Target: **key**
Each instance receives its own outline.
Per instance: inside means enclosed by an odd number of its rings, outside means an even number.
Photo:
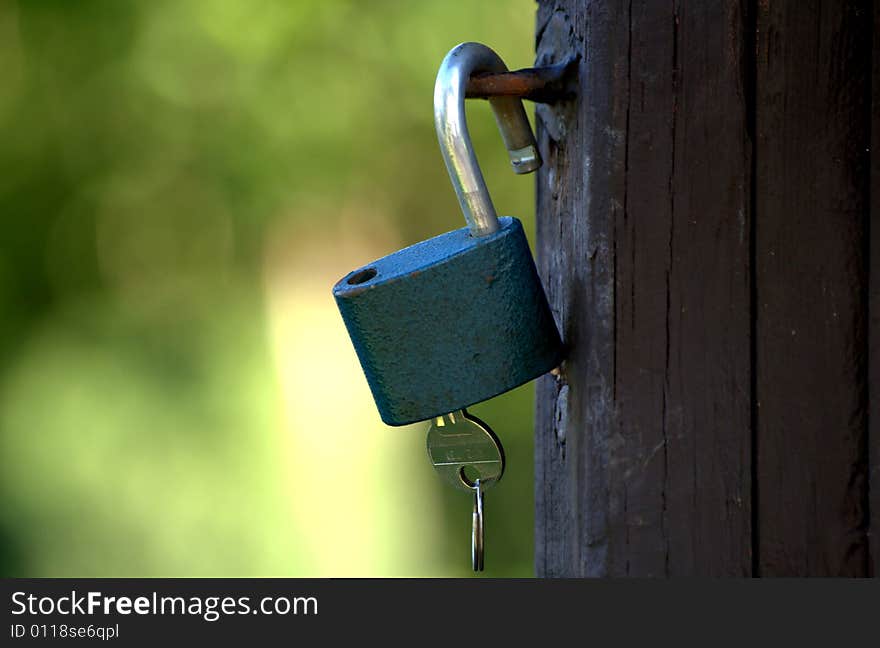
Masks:
[[[497,437],[487,424],[462,409],[433,419],[429,428],[427,438],[427,451],[434,468],[445,481],[454,487],[472,492],[474,496],[472,520],[472,563],[474,571],[482,571],[484,562],[484,491],[500,480],[504,472],[505,460],[503,449]]]
[[[474,504],[472,518],[472,549],[471,553],[472,557],[472,565],[475,572],[484,570],[484,528],[483,505],[483,494],[481,486],[481,480],[477,479],[475,483],[474,494]]]
[[[478,478],[481,482],[482,491],[499,481],[503,473],[505,461],[502,447],[497,437],[487,424],[462,409],[433,419],[427,435],[427,449],[429,457],[434,467],[443,479],[456,488],[472,491]]]

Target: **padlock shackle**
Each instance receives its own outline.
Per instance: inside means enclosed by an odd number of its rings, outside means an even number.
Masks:
[[[434,118],[441,151],[465,218],[473,236],[484,236],[500,230],[499,222],[473,148],[465,117],[465,99],[467,82],[472,75],[484,73],[493,74],[508,72],[508,68],[492,49],[479,43],[467,42],[458,45],[447,54],[439,68],[434,91]],[[515,174],[532,173],[541,166],[541,160],[521,99],[511,96],[497,96],[489,99]]]

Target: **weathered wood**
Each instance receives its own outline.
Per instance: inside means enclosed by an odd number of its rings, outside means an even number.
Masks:
[[[666,427],[669,444],[667,500],[670,574],[747,575],[751,570],[751,452],[750,279],[749,256],[751,143],[747,128],[746,16],[739,1],[708,2],[697,0],[678,7],[676,115],[673,176],[670,199],[673,205],[667,314],[668,338]]]
[[[545,161],[537,186],[539,268],[570,353],[559,373],[538,381],[536,427],[536,571],[541,576],[867,574],[880,551],[880,332],[880,196],[877,157],[866,154],[872,138],[878,151],[878,81],[871,86],[872,34],[879,14],[868,0],[800,1],[675,0],[666,4],[644,0],[543,0],[538,9],[537,65],[548,65],[580,56],[578,95],[574,100],[537,108],[538,138]],[[875,486],[868,492],[869,457]]]
[[[871,137],[870,156],[871,164],[869,192],[871,201],[869,223],[869,289],[869,410],[869,507],[871,516],[869,540],[869,574],[880,578],[880,2],[875,2],[873,17],[872,103],[871,112]]]
[[[759,497],[759,575],[861,575],[867,572],[866,341],[866,277],[867,149],[869,145],[871,2],[759,2],[757,17],[757,61],[756,116],[757,133],[755,261],[757,306],[756,333],[757,476]]]
[[[562,55],[559,35],[572,30],[572,48],[582,48],[580,105],[542,108],[537,112],[541,142],[547,164],[538,181],[539,263],[571,352],[559,378],[544,378],[538,386],[537,467],[537,572],[542,575],[660,575],[697,573],[743,575],[751,572],[750,498],[749,157],[743,59],[745,18],[737,2],[664,4],[636,2],[552,2],[540,6],[538,61]]]
[[[615,62],[626,61],[627,33],[618,2],[599,7],[589,23],[583,6],[561,2],[540,4],[538,23],[538,65],[557,63],[584,52],[583,44],[588,36],[592,44],[589,58],[582,56],[579,69],[580,89],[576,101],[539,107],[536,114],[539,143],[545,162],[537,180],[538,238],[538,264],[559,326],[573,353],[559,377],[544,376],[537,384],[536,469],[536,571],[541,576],[609,574],[610,526],[615,524],[606,469],[612,459],[613,411],[613,206],[623,202],[619,183],[623,167],[623,139],[613,136],[625,126],[625,112],[606,88],[625,88],[627,70]]]

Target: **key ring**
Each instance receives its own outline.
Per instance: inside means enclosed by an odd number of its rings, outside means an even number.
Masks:
[[[481,486],[480,479],[476,479],[473,486],[474,494],[473,522],[472,527],[472,566],[474,572],[483,571],[484,566],[484,526],[483,503],[483,492]]]

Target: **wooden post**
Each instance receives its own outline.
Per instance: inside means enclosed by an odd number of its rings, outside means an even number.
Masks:
[[[869,227],[880,193],[876,157],[870,155],[872,137],[878,145],[877,110],[876,15],[870,1],[735,0],[545,0],[538,10],[537,65],[552,65],[580,56],[578,97],[537,108],[538,137],[545,163],[538,179],[538,262],[570,354],[559,375],[542,377],[537,388],[536,465],[536,569],[539,576],[796,575],[869,575],[877,565],[880,518],[880,410],[879,285],[877,227]]]

